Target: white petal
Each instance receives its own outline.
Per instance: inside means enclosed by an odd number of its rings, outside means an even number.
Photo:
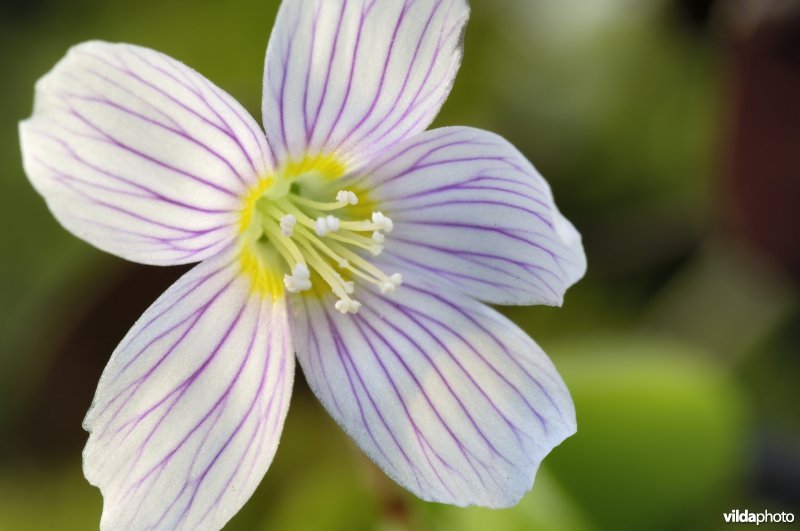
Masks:
[[[73,47],[63,59],[37,83],[33,116],[19,125],[24,165],[32,184],[45,199],[53,213],[67,229],[101,249],[137,262],[157,264],[191,263],[211,256],[227,245],[236,234],[243,195],[273,166],[264,135],[254,120],[232,98],[190,68],[156,51],[131,45],[89,42]]]
[[[239,262],[215,258],[198,265],[175,284],[147,310],[117,348],[103,374],[84,426],[91,433],[84,451],[84,472],[88,480],[101,489],[104,499],[101,529],[145,529],[218,530],[236,513],[252,494],[274,457],[289,402],[294,372],[294,362],[284,300],[261,297],[241,273]]]
[[[292,299],[292,329],[297,355],[309,385],[337,422],[388,475],[423,499],[460,505],[513,506],[531,487],[539,463],[550,450],[575,431],[574,407],[567,389],[546,355],[519,328],[490,308],[464,296],[450,294],[435,285],[423,286],[404,283],[391,298],[361,289],[355,290],[363,305],[356,315],[342,315],[333,309],[333,301],[302,297]]]
[[[263,119],[269,140],[281,159],[302,159],[306,153],[336,153],[345,164],[356,165],[381,149],[425,129],[434,118],[450,90],[462,57],[461,40],[469,9],[465,0],[283,0],[271,38],[266,59],[263,105]]]
[[[393,263],[385,268],[434,274],[440,281],[447,281],[470,296],[495,304],[561,304],[565,291],[585,274],[586,260],[579,234],[557,209],[548,184],[519,151],[501,137],[485,131],[463,127],[453,127],[428,131],[383,153],[362,172],[364,176],[343,181],[343,185],[369,190],[370,196],[394,222],[394,230],[388,238],[382,259]]]

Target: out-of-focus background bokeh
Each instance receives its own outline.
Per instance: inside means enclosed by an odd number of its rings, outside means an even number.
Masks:
[[[420,502],[385,478],[331,421],[299,375],[282,442],[275,461],[256,494],[227,527],[232,530],[684,530],[724,529],[722,513],[735,509],[791,511],[800,519],[800,200],[800,2],[792,0],[590,0],[473,0],[462,71],[436,124],[464,124],[497,131],[518,146],[550,181],[562,210],[582,232],[589,261],[589,275],[567,294],[565,308],[517,308],[506,311],[550,353],[574,395],[580,430],[548,457],[532,490],[516,508],[499,511],[464,509]],[[186,269],[137,266],[104,254],[63,231],[29,184],[21,168],[16,123],[30,114],[34,83],[75,43],[90,39],[131,42],[158,49],[196,68],[259,116],[263,57],[278,0],[118,0],[6,0],[0,4],[0,499],[0,530],[13,531],[96,529],[101,509],[101,495],[82,478],[80,458],[86,435],[80,427],[101,370],[117,342],[152,301]]]

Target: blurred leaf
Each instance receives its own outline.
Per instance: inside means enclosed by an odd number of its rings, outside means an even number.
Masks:
[[[547,462],[553,474],[601,529],[626,530],[685,528],[687,519],[699,511],[718,513],[719,501],[730,502],[742,472],[744,449],[745,405],[738,390],[703,353],[685,345],[653,339],[633,340],[625,336],[562,344],[557,349],[562,355],[558,361],[558,367],[572,392],[578,414],[578,433],[555,450]]]
[[[101,509],[100,500],[96,490],[85,481],[80,471],[80,462],[76,459],[65,467],[21,466],[5,470],[0,477],[0,529],[18,531],[84,531],[89,527],[88,522],[99,522]]]
[[[784,321],[797,303],[792,282],[754,248],[731,241],[709,241],[695,259],[678,273],[666,286],[655,300],[646,316],[650,326],[658,331],[691,341],[730,359],[750,353]]]

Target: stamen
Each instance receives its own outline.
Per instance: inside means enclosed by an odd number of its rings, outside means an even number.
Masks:
[[[347,269],[357,276],[371,283],[379,285],[382,282],[394,283],[396,288],[400,284],[396,282],[402,282],[402,277],[390,277],[355,253],[351,251],[344,246],[332,241],[327,244],[318,239],[312,238],[306,238],[303,242],[308,249],[314,252],[315,256],[320,260],[325,267],[329,267],[324,261],[314,248],[315,247],[337,262],[341,269]],[[331,282],[326,277],[326,280],[336,293],[336,289]],[[301,228],[301,232],[309,236],[307,229]],[[352,266],[351,259],[356,265],[356,267]],[[350,259],[342,258],[342,255],[346,256]],[[314,264],[314,268],[318,267]]]
[[[341,221],[341,228],[358,232],[373,231],[381,231],[384,233],[390,233],[393,229],[393,224],[392,220],[381,212],[372,212],[371,220],[353,221]]]
[[[328,234],[327,236],[332,239],[347,244],[354,245],[370,252],[374,256],[380,255],[383,250],[383,245],[375,242],[375,240],[350,231],[345,231],[335,234]]]
[[[355,193],[350,191],[343,190],[338,192],[336,196],[336,200],[340,203],[344,205],[358,205],[358,199]]]
[[[278,231],[278,227],[272,219],[264,219],[262,225],[262,229],[264,233],[270,237],[270,241],[274,243],[275,248],[292,268],[299,263],[304,264],[305,262],[302,253],[295,243],[289,238],[284,236]],[[275,210],[278,216],[283,216],[280,211]]]
[[[355,283],[352,281],[345,281],[341,275],[337,274],[337,278],[342,282],[344,287],[347,294],[351,294],[354,292],[355,288]]]
[[[369,220],[364,220],[360,221],[341,221],[341,228],[357,232],[366,232],[370,231],[381,230],[381,227],[374,223]]]
[[[295,216],[291,214],[287,214],[280,218],[280,226],[283,236],[290,237],[293,235],[294,230],[297,220]]]
[[[389,277],[389,280],[379,283],[379,288],[382,294],[391,294],[395,292],[396,288],[400,286],[403,282],[402,275],[397,272]]]
[[[380,283],[385,282],[392,283],[395,287],[399,287],[402,282],[402,275],[396,273],[389,277],[378,268],[355,253],[343,246],[336,243],[331,242],[330,246],[332,254],[338,253],[346,258],[352,263],[348,265],[348,269],[354,274],[380,287]]]
[[[349,299],[343,299],[335,302],[335,307],[340,313],[345,314],[349,313],[356,314],[361,307],[361,303],[355,300]]]
[[[381,254],[387,239],[386,235],[394,229],[392,220],[380,211],[374,211],[368,219],[353,220],[326,213],[335,210],[347,211],[347,207],[358,204],[359,200],[353,191],[341,190],[336,193],[336,202],[326,203],[302,197],[293,191],[279,198],[272,198],[258,203],[257,217],[261,232],[253,237],[257,240],[263,233],[265,243],[272,245],[288,266],[289,272],[282,277],[286,290],[291,293],[298,293],[312,289],[312,271],[327,284],[339,300],[335,304],[336,310],[346,314],[356,314],[362,304],[352,297],[356,289],[356,278],[375,285],[384,294],[393,294],[402,283],[402,276],[398,274],[388,275],[371,263],[359,249],[367,251],[373,256]]]
[[[292,293],[296,293],[307,290],[311,288],[310,276],[310,272],[306,264],[300,263],[294,266],[292,275],[284,275],[284,283],[288,291]]]
[[[382,282],[379,284],[379,288],[382,294],[391,294],[395,292],[396,286],[390,282]]]
[[[378,226],[385,233],[390,233],[393,229],[393,224],[392,220],[381,212],[377,211],[372,213],[372,222]]]
[[[315,230],[317,235],[321,237],[325,236],[329,233],[338,231],[340,228],[340,220],[334,216],[330,215],[326,217],[321,217],[317,218]]]
[[[350,300],[348,292],[348,287],[343,279],[322,257],[311,244],[312,240],[304,239],[302,242],[304,248],[309,256],[309,262],[316,271],[331,288],[334,293],[341,299],[346,300]]]
[[[296,203],[315,210],[322,211],[328,211],[340,209],[350,205],[358,205],[358,198],[354,192],[343,190],[337,193],[336,198],[336,202],[329,203],[316,201],[300,196],[296,194],[292,194],[292,200]]]

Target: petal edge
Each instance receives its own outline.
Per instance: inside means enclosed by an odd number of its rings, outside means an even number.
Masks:
[[[84,472],[89,482],[101,488],[104,499],[101,529],[220,529],[250,497],[273,459],[288,406],[294,372],[294,363],[284,301],[265,298],[253,291],[249,279],[240,277],[238,262],[216,258],[198,265],[180,279],[146,311],[116,349],[103,374],[83,427],[91,434],[84,450]]]
[[[398,483],[425,500],[465,506],[511,507],[530,489],[541,459],[555,446],[575,431],[574,409],[569,393],[553,365],[533,341],[503,316],[479,302],[426,284],[405,284],[390,298],[358,290],[363,306],[357,315],[342,315],[332,310],[334,301],[304,297],[291,299],[293,333],[298,359],[311,388],[332,416],[376,464]]]
[[[37,82],[33,115],[19,125],[23,163],[27,175],[57,219],[72,233],[103,250],[134,261],[159,265],[197,262],[219,252],[235,237],[242,196],[273,166],[263,133],[253,119],[233,99],[195,71],[161,53],[138,46],[91,41],[72,47],[53,69]]]
[[[461,61],[463,29],[469,14],[468,2],[462,0],[283,0],[266,55],[263,100],[263,121],[268,137],[281,161],[301,159],[307,154],[334,154],[350,168],[358,166],[383,149],[426,128],[437,114],[449,92]]]
[[[360,176],[348,178],[343,185],[367,190],[380,209],[393,219],[395,226],[381,260],[393,263],[387,269],[399,269],[406,273],[427,275],[449,284],[468,295],[493,304],[536,304],[561,305],[565,291],[585,274],[586,261],[579,233],[558,210],[547,182],[521,153],[502,137],[486,131],[465,127],[446,127],[425,132],[388,150],[372,161]]]

